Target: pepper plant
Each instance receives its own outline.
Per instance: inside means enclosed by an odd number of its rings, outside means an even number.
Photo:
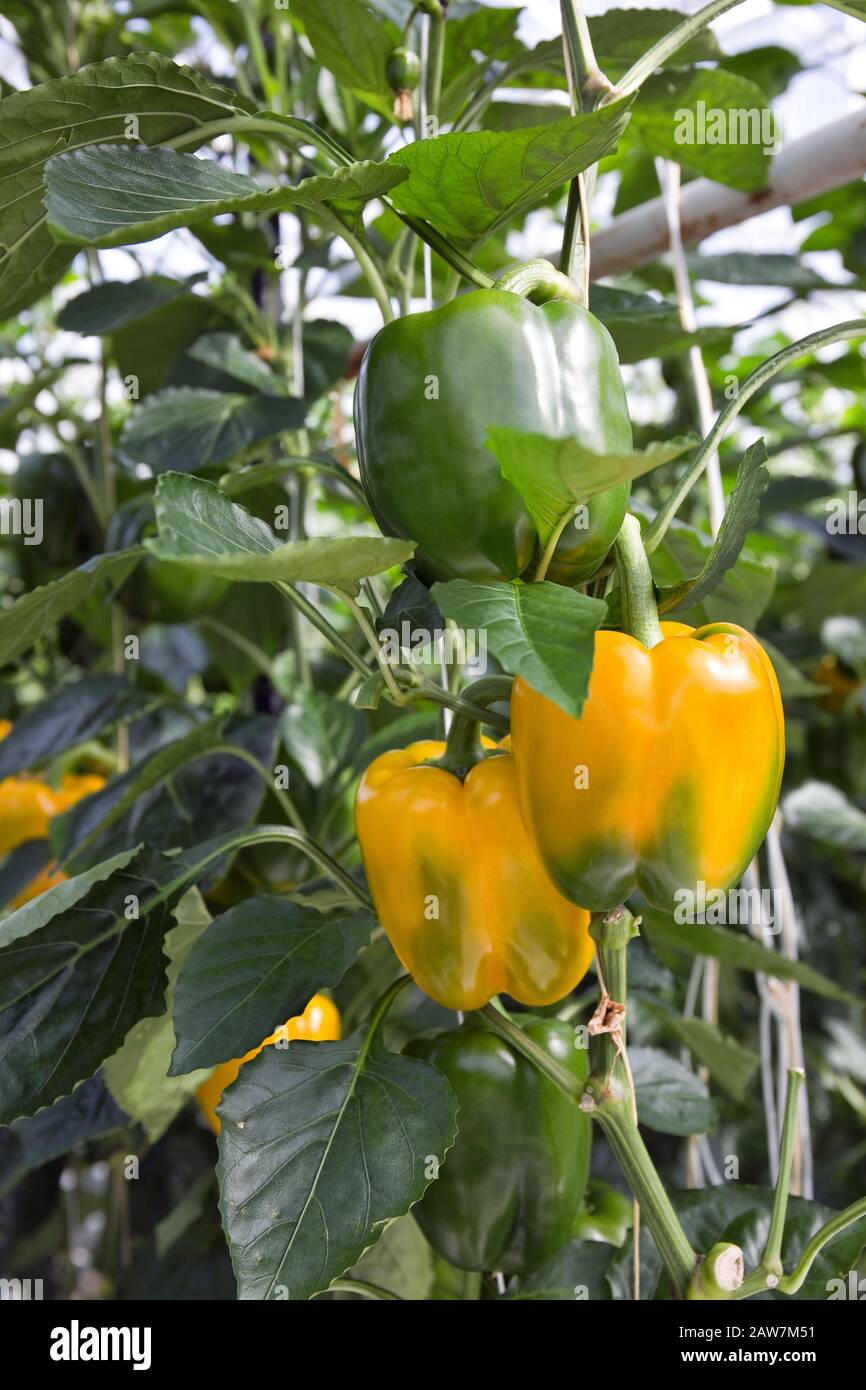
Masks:
[[[14,77],[0,99],[0,425],[3,577],[0,775],[0,1273],[49,1279],[55,1297],[306,1299],[834,1298],[861,1274],[866,1231],[863,1020],[866,695],[862,169],[839,121],[821,167],[794,143],[779,150],[773,107],[803,70],[785,46],[725,49],[724,0],[695,11],[611,9],[588,20],[578,0],[562,0],[561,32],[540,36],[533,10],[428,0],[215,0],[135,5],[6,0]],[[809,228],[797,253],[694,252],[708,232],[782,205]],[[740,322],[720,313],[707,286],[750,286],[765,306]],[[858,33],[859,5],[812,7]]]

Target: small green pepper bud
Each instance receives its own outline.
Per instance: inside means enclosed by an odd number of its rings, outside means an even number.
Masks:
[[[409,47],[401,46],[394,49],[389,58],[386,67],[386,74],[388,82],[395,94],[394,111],[395,119],[402,122],[411,121],[413,113],[411,93],[418,87],[421,67],[418,55]]]

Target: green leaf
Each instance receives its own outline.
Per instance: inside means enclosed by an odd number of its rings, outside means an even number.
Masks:
[[[149,149],[144,145],[96,144],[56,155],[48,161],[45,172],[48,225],[56,240],[99,247],[113,247],[151,240],[171,230],[230,212],[274,213],[300,207],[315,209],[326,203],[362,204],[387,192],[407,177],[399,167],[369,162],[339,167],[329,174],[314,175],[293,186],[280,185],[265,187],[246,175],[241,175],[214,160],[163,148]]]
[[[207,334],[198,338],[188,351],[187,358],[209,367],[253,391],[273,396],[285,396],[287,388],[284,379],[272,371],[264,361],[253,352],[247,349],[238,334],[224,332]]]
[[[269,783],[247,759],[250,754],[264,767],[273,766],[276,720],[266,715],[232,716],[223,733],[223,741],[238,752],[201,749],[197,757],[188,743],[184,745],[188,758],[177,752],[178,763],[167,769],[169,743],[161,745],[135,763],[129,772],[114,778],[102,792],[79,802],[51,826],[52,833],[64,836],[68,861],[77,866],[82,860],[90,864],[139,839],[165,852],[256,823]],[[226,865],[214,867],[204,886],[209,887],[228,870]],[[122,813],[113,815],[113,807],[123,801]],[[128,791],[134,784],[139,791],[133,800]]]
[[[605,325],[612,334],[621,363],[641,362],[650,357],[666,358],[680,354],[691,345],[722,347],[729,344],[734,330],[726,327],[708,327],[689,332],[682,326],[678,306],[668,301],[606,285],[592,285],[590,292],[590,309]]]
[[[276,896],[263,895],[243,901],[216,919],[199,941],[181,970],[174,1006],[174,1023],[177,1039],[171,1070],[173,1076],[244,1055],[289,1019],[303,1013],[310,999],[320,990],[336,985],[369,939],[375,920],[370,912],[341,910],[324,914]]]
[[[138,563],[143,553],[140,547],[131,547],[123,551],[94,556],[82,565],[63,576],[24,595],[10,608],[0,613],[0,666],[10,663],[32,647],[46,629],[82,606],[90,597],[122,585]]]
[[[765,94],[752,82],[720,68],[661,73],[645,81],[633,109],[633,129],[652,153],[668,158],[716,182],[748,192],[762,188],[767,184],[776,133],[775,120]]]
[[[438,231],[464,248],[488,237],[582,172],[615,146],[629,118],[623,102],[546,126],[506,132],[458,132],[413,142],[392,154],[388,162],[409,170],[409,178],[392,192],[392,201],[400,210],[430,222]]]
[[[866,851],[866,814],[852,803],[838,788],[818,780],[809,780],[787,795],[783,803],[783,812],[787,828],[832,849],[860,852]]]
[[[766,44],[724,57],[720,65],[727,70],[753,81],[762,91],[769,100],[774,100],[786,92],[795,77],[804,70],[804,65],[799,56],[788,49],[776,44]]]
[[[611,1295],[606,1276],[608,1267],[615,1252],[615,1247],[598,1241],[569,1240],[550,1260],[525,1275],[515,1277],[509,1282],[507,1296],[510,1301],[610,1301]]]
[[[168,961],[165,1009],[159,1016],[142,1019],[132,1027],[119,1050],[104,1063],[103,1072],[108,1087],[117,1102],[132,1119],[142,1124],[151,1143],[156,1142],[209,1073],[207,1069],[178,1077],[169,1075],[169,1066],[175,1041],[172,1019],[172,1006],[178,975],[191,950],[210,922],[210,915],[198,890],[189,889],[172,913],[177,924],[166,933],[164,946]]]
[[[717,1026],[702,1019],[682,1016],[667,1006],[642,994],[641,1001],[643,1008],[647,1009],[687,1047],[695,1059],[709,1068],[715,1081],[735,1100],[744,1101],[752,1078],[760,1062],[759,1055],[732,1039],[723,1035]]]
[[[252,109],[241,96],[164,56],[146,52],[89,65],[72,74],[6,97],[0,104],[0,318],[11,316],[35,301],[63,274],[74,253],[70,246],[56,244],[46,226],[43,178],[44,162],[62,147],[68,154],[97,141],[124,140],[131,118],[138,120],[140,140],[151,146],[221,118],[231,119]]]
[[[487,435],[487,445],[499,462],[502,474],[522,496],[539,535],[542,545],[546,545],[564,516],[578,504],[619,484],[631,481],[695,448],[698,440],[686,439],[653,442],[645,450],[621,454],[598,454],[570,437],[559,439],[502,426],[490,426]]]
[[[705,1133],[712,1129],[718,1118],[718,1108],[704,1083],[684,1065],[659,1049],[647,1047],[631,1047],[628,1053],[635,1084],[639,1122],[660,1133],[682,1136]]]
[[[866,22],[866,0],[824,0],[827,4],[847,15],[860,20]]]
[[[164,1012],[165,964],[161,943],[170,922],[169,909],[184,887],[182,865],[150,850],[129,850],[61,884],[9,915],[0,924],[0,1035],[3,1039],[3,1065],[0,1069],[0,1124],[6,1124],[51,1104],[90,1076],[120,1046],[130,1028],[141,1018]],[[136,903],[138,916],[128,917],[130,903]]]
[[[780,979],[794,979],[805,989],[821,996],[850,1004],[856,997],[802,961],[790,959],[779,952],[765,947],[745,933],[697,922],[680,925],[670,917],[653,909],[641,908],[641,931],[653,945],[679,950],[692,955],[708,955],[733,966]]]
[[[85,335],[109,335],[165,305],[190,296],[189,287],[186,283],[161,276],[143,276],[131,281],[106,281],[93,286],[67,303],[56,317],[59,328]]]
[[[159,477],[154,501],[159,538],[147,542],[147,548],[161,559],[172,560],[238,581],[274,582],[279,579],[338,584],[379,573],[410,558],[415,548],[413,544],[387,538],[367,537],[307,540],[280,544],[268,525],[231,500],[213,484],[178,473],[167,473]]]
[[[353,335],[345,325],[337,321],[325,319],[304,319],[302,326],[302,338],[304,398],[310,401],[316,400],[346,376],[352,352]],[[347,471],[341,470],[345,478]]]
[[[742,286],[779,286],[801,293],[817,289],[841,288],[834,285],[793,255],[768,253],[732,252],[727,254],[713,255],[692,254],[687,259],[692,278],[696,281],[705,281]]]
[[[315,788],[322,788],[346,761],[359,730],[359,719],[354,710],[346,701],[314,689],[302,686],[297,688],[281,716],[280,723],[284,744],[291,757],[300,767],[308,783]]]
[[[151,395],[129,415],[121,433],[118,449],[123,461],[129,464],[145,463],[159,474],[182,468],[191,472],[236,458],[259,441],[302,426],[306,415],[305,402],[295,398],[261,394],[229,393],[207,389],[182,387],[166,389]]]
[[[434,585],[432,593],[444,617],[453,619],[463,631],[485,632],[490,651],[509,674],[520,675],[533,687],[574,717],[578,717],[586,698],[592,664],[595,632],[605,617],[605,603],[548,581],[526,585],[500,582],[474,583],[460,579]]]
[[[66,683],[56,694],[47,696],[16,718],[13,728],[0,744],[0,778],[5,778],[23,770],[37,768],[59,754],[113,730],[120,723],[128,723],[140,718],[161,703],[161,696],[132,687],[122,677],[97,675]]]
[[[738,561],[748,532],[756,526],[760,512],[761,498],[769,482],[769,473],[766,466],[767,452],[764,440],[760,439],[748,448],[739,465],[736,484],[715,540],[699,575],[680,584],[666,589],[659,596],[659,612],[664,613],[694,607],[717,589],[724,576]]]
[[[348,1276],[389,1290],[405,1301],[425,1301],[429,1299],[433,1288],[433,1251],[410,1213],[389,1223],[378,1243],[365,1253],[354,1267],[348,1271]],[[331,1294],[332,1298],[346,1299],[355,1296],[347,1293]]]
[[[53,820],[51,827],[52,844],[57,855],[66,868],[82,863],[90,846],[131,808],[147,790],[161,782],[173,772],[190,761],[200,757],[221,742],[224,717],[216,717],[197,725],[185,736],[165,745],[144,762],[138,764],[123,777],[121,795],[117,795],[118,783],[111,782],[99,792],[74,806]]]
[[[126,1128],[128,1124],[127,1116],[120,1110],[104,1084],[100,1073],[80,1085],[71,1096],[64,1097],[35,1116],[20,1119],[3,1132],[3,1142],[0,1148],[0,1198],[7,1196],[27,1173],[84,1145],[104,1138]]]
[[[223,1220],[241,1299],[306,1299],[324,1289],[379,1239],[388,1221],[405,1213],[422,1195],[456,1135],[456,1102],[446,1079],[423,1060],[388,1053],[376,1033],[371,1039],[363,1029],[342,1042],[293,1042],[286,1048],[269,1047],[248,1063],[222,1099],[218,1172]]]
[[[292,11],[303,23],[307,37],[319,62],[332,73],[340,84],[357,92],[371,106],[390,118],[393,108],[393,97],[386,75],[386,63],[396,43],[385,28],[382,18],[376,15],[360,0],[292,0]]]
[[[638,60],[657,41],[682,23],[684,17],[681,12],[668,9],[624,9],[613,8],[600,15],[588,17],[588,23],[597,63],[601,70],[618,69],[624,70]],[[676,66],[717,59],[722,53],[715,33],[706,27],[697,33],[673,55],[666,66]]]

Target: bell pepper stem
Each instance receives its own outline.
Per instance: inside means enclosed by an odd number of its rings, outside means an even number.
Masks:
[[[410,698],[414,700],[429,700],[455,712],[464,714],[486,723],[504,734],[508,732],[509,722],[507,717],[494,711],[486,710],[476,703],[466,699],[464,694],[456,694],[426,681],[422,685],[412,692]],[[509,700],[512,681],[511,677],[500,676],[487,678],[501,682],[501,692],[498,697],[501,700]]]
[[[536,259],[519,265],[504,273],[493,285],[493,289],[515,294],[539,304],[555,299],[566,300],[576,303],[584,303],[579,288],[569,277],[558,270],[548,260]]]
[[[624,629],[649,649],[663,640],[658,614],[652,577],[637,518],[631,514],[627,514],[614,545],[614,551],[622,602],[622,619]]]
[[[481,721],[474,713],[456,712],[452,721],[443,757],[436,764],[456,776],[462,781],[470,769],[484,756],[480,740]],[[483,677],[466,688],[465,695],[472,705],[479,707],[510,697],[510,678],[506,678],[507,689],[501,676]]]
[[[491,1029],[508,1042],[572,1100],[579,1104],[584,1091],[584,1085],[520,1028],[512,1022],[505,1012],[488,1003],[479,1012],[485,1018]]]

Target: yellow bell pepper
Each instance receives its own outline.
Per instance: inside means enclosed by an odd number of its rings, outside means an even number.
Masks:
[[[432,765],[445,754],[445,743],[424,740],[379,756],[367,769],[359,785],[355,809],[356,826],[368,883],[377,914],[401,962],[428,995],[449,1009],[475,1011],[503,991],[522,1003],[537,1006],[553,1003],[571,991],[588,969],[592,956],[588,913],[565,900],[551,883],[527,837],[518,808],[513,760],[508,751],[495,752],[472,765],[463,780],[445,768]]]
[[[36,776],[16,775],[0,781],[0,855],[6,854],[28,841],[47,838],[51,820],[81,800],[104,787],[106,779],[96,774],[63,774],[56,788]],[[67,878],[61,871],[48,866],[9,905],[16,909]],[[7,736],[13,725],[3,719],[0,723],[0,741]]]
[[[592,910],[613,909],[637,887],[654,906],[670,911],[679,894],[724,891],[742,875],[760,845],[775,812],[784,763],[784,719],[778,683],[769,658],[753,635],[732,624],[716,623],[695,630],[680,622],[661,623],[662,640],[650,649],[628,634],[606,630],[597,633],[588,698],[577,720],[518,677],[512,695],[512,736],[521,810],[530,839],[559,891]]]
[[[336,1005],[325,996],[318,994],[311,999],[302,1015],[291,1018],[260,1044],[242,1057],[219,1064],[197,1090],[196,1097],[201,1109],[214,1133],[219,1133],[220,1123],[216,1110],[225,1089],[235,1081],[242,1066],[260,1053],[264,1047],[283,1040],[338,1041],[341,1035],[340,1016]]]

